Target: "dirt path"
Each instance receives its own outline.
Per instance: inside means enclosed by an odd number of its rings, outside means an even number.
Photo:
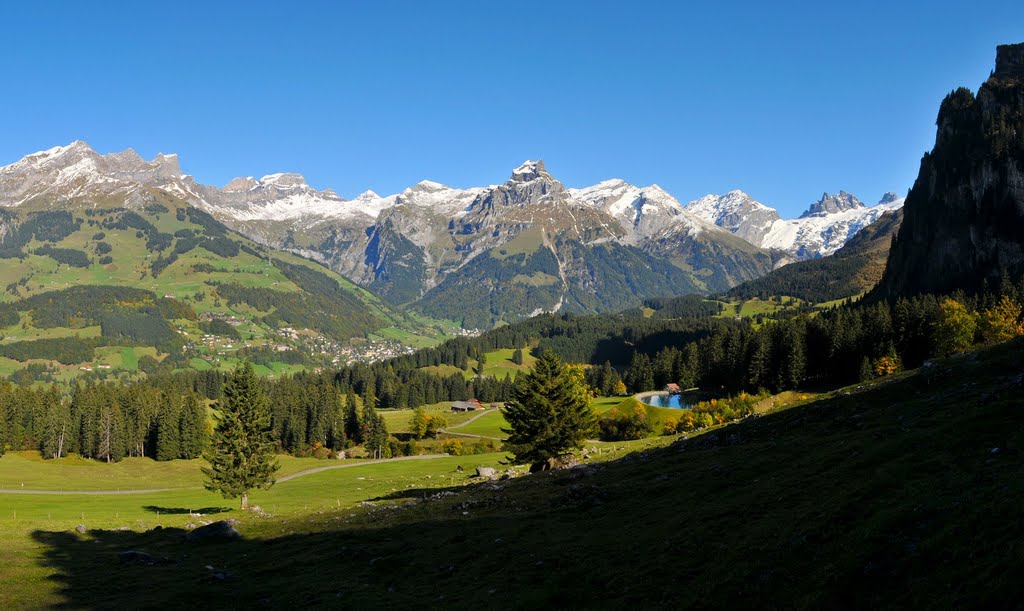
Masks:
[[[496,409],[486,409],[475,415],[471,418],[459,424],[455,425],[451,427],[446,427],[444,432],[450,432],[451,429],[457,429],[463,427],[492,412],[497,411]]]
[[[316,468],[281,477],[276,480],[279,483],[284,482],[301,477],[317,473],[331,470],[349,468],[375,464],[415,460],[426,460],[449,457],[449,454],[430,454],[428,455],[420,455],[406,456],[388,459],[362,460],[356,460],[348,461],[344,464],[334,465]]]
[[[0,494],[58,495],[86,495],[91,496],[147,494],[202,489],[199,487],[180,487],[176,488],[125,490],[88,491],[60,490],[0,489]],[[275,482],[280,483],[313,474],[336,469],[352,468],[382,463],[416,460],[427,460],[448,457],[448,454],[431,454],[400,457],[388,459],[366,460],[351,460],[340,464],[310,469],[278,478]]]
[[[130,490],[85,491],[63,490],[40,490],[18,489],[0,489],[0,494],[19,494],[42,495],[122,495],[145,494],[201,489],[197,487],[180,487],[178,488],[148,489]]]
[[[477,414],[468,420],[457,425],[443,429],[443,432],[447,434],[465,437],[488,439],[502,440],[502,438],[482,435],[477,434],[463,433],[452,430],[463,427],[492,412],[497,411],[496,409],[487,409],[478,414]]]

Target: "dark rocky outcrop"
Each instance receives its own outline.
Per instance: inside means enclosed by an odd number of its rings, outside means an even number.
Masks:
[[[185,540],[191,542],[196,542],[200,541],[209,542],[218,542],[235,540],[241,537],[240,532],[236,529],[232,523],[234,521],[221,520],[195,529],[185,535]]]
[[[997,47],[996,70],[975,95],[963,87],[948,95],[938,111],[936,145],[922,160],[919,175],[906,200],[904,220],[891,249],[887,269],[877,291],[881,297],[930,293],[943,294],[960,288],[971,292],[997,286],[1004,274],[1015,279],[1024,273],[1024,43]]]

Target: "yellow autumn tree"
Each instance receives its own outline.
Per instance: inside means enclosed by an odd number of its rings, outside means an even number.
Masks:
[[[935,331],[935,342],[940,352],[943,356],[969,351],[974,343],[974,337],[978,324],[978,317],[976,313],[968,309],[964,304],[952,299],[945,299],[939,306],[939,319]]]
[[[999,343],[1004,342],[1024,334],[1024,324],[1021,320],[1022,316],[1022,306],[1010,297],[1004,295],[999,302],[984,311],[981,316],[981,329],[983,340],[987,343]]]

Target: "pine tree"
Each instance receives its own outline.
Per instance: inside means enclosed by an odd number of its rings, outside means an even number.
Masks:
[[[71,432],[71,417],[70,406],[58,396],[47,401],[46,412],[45,433],[42,450],[44,456],[56,459],[66,455],[70,444]],[[0,432],[0,449],[3,444],[3,436]]]
[[[478,357],[478,363],[474,371],[476,375],[478,381],[482,379],[484,373],[486,362],[486,353],[481,352]]]
[[[361,433],[360,421],[357,406],[357,400],[354,390],[350,387],[346,394],[343,416],[345,438],[352,443],[361,443],[363,439]]]
[[[221,418],[213,436],[213,442],[205,456],[211,466],[202,470],[207,479],[204,485],[208,490],[219,492],[226,498],[241,498],[241,509],[248,509],[248,492],[253,489],[268,489],[275,483],[274,474],[280,466],[273,455],[274,445],[270,433],[270,413],[268,400],[250,362],[246,361],[238,366],[223,389],[224,398],[218,401]]]
[[[157,427],[155,457],[159,461],[164,461],[176,459],[181,455],[181,407],[176,399],[169,399],[157,419],[156,426]]]
[[[189,393],[184,399],[179,421],[180,439],[180,458],[187,459],[192,459],[200,457],[206,449],[209,443],[209,433],[205,406],[201,403],[196,395]]]
[[[117,462],[124,456],[123,435],[123,420],[120,405],[109,396],[103,396],[103,403],[100,407],[96,458],[101,458],[108,462]]]
[[[859,374],[859,381],[868,381],[874,379],[875,375],[869,358],[865,356],[862,361]]]
[[[524,361],[523,352],[521,348],[516,348],[513,353],[512,358],[512,362],[517,365],[522,365]]]
[[[589,390],[584,383],[582,369],[567,367],[552,351],[545,351],[539,358],[532,372],[523,376],[517,382],[512,398],[505,406],[504,415],[510,427],[502,431],[509,435],[505,445],[512,453],[514,462],[530,462],[532,469],[546,468],[550,459],[555,459],[574,449],[581,448],[586,440],[596,431],[596,418],[589,403]]]
[[[389,436],[385,421],[376,410],[371,407],[366,407],[363,409],[367,412],[366,419],[368,423],[368,430],[366,442],[366,447],[373,458],[386,458],[390,457],[390,453]]]

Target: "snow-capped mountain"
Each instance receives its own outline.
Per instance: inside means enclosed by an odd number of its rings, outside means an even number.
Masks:
[[[695,216],[723,228],[753,244],[759,245],[770,230],[773,223],[781,219],[777,211],[755,200],[743,191],[734,190],[722,195],[707,195],[686,205],[686,209]]]
[[[161,155],[147,162],[132,151],[101,156],[81,141],[28,156],[0,169],[0,205],[28,210],[46,206],[143,206],[159,197],[175,197],[205,211],[236,230],[270,246],[287,249],[315,258],[392,302],[409,304],[435,316],[462,319],[468,326],[484,326],[546,310],[603,311],[633,305],[645,297],[723,290],[769,271],[785,258],[778,249],[794,256],[812,256],[834,250],[877,213],[842,195],[819,203],[806,218],[783,222],[776,212],[739,191],[702,198],[685,206],[658,185],[642,187],[614,178],[586,188],[568,189],[539,161],[528,161],[513,170],[507,181],[489,186],[460,189],[424,180],[396,194],[381,196],[369,190],[349,200],[329,189],[315,190],[300,174],[284,173],[235,179],[222,187],[203,185],[181,171],[176,155]],[[898,208],[898,199],[884,205]]]
[[[99,155],[84,142],[76,141],[66,146],[60,146],[29,155],[14,163],[0,168],[0,206],[20,206],[37,202],[47,204],[70,199],[90,199],[97,202],[108,196],[118,196],[132,203],[148,185],[175,184],[175,191],[187,192],[187,186],[176,184],[182,179],[176,155],[159,155],[152,161],[147,162],[131,149],[118,153]]]
[[[904,200],[891,192],[886,194],[876,206],[868,207],[851,194],[841,191],[835,195],[825,193],[797,219],[782,219],[776,210],[758,202],[741,191],[732,191],[724,195],[709,195],[688,203],[685,208],[695,215],[743,238],[758,247],[783,251],[793,257],[800,259],[815,258],[832,254],[861,230],[877,220],[882,214],[901,208]]]
[[[570,195],[576,199],[600,210],[617,220],[628,233],[629,238],[639,241],[650,237],[671,227],[685,231],[692,236],[696,236],[702,231],[714,231],[714,226],[685,210],[676,199],[658,185],[639,187],[628,183],[620,179],[611,179],[586,188],[569,190]]]

